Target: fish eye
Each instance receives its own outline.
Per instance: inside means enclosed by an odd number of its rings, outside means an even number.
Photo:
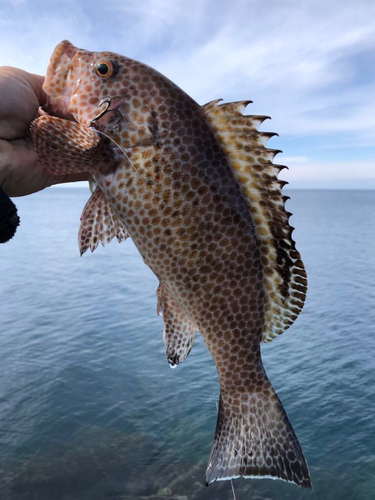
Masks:
[[[100,61],[95,64],[95,71],[98,76],[108,78],[115,76],[115,74],[117,74],[118,69],[117,65],[114,61],[110,60],[102,60],[104,61]]]

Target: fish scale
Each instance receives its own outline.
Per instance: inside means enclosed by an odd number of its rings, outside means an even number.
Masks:
[[[269,341],[290,326],[302,308],[306,292],[306,274],[293,240],[277,174],[283,168],[271,163],[277,151],[265,149],[265,143],[272,134],[258,132],[256,127],[267,117],[244,117],[243,111],[248,102],[219,104],[218,100],[202,107],[172,82],[152,68],[123,56],[107,52],[90,52],[76,48],[65,40],[56,48],[51,60],[44,86],[48,99],[47,114],[32,122],[31,132],[36,149],[46,169],[53,173],[89,171],[97,186],[84,210],[79,234],[81,251],[107,243],[116,235],[119,239],[130,236],[146,263],[159,279],[158,308],[165,324],[164,338],[169,363],[175,365],[184,360],[192,348],[197,330],[201,333],[218,370],[221,391],[216,432],[206,474],[206,483],[237,477],[274,477],[310,488],[311,480],[301,447],[281,403],[265,373],[260,354],[260,341]]]

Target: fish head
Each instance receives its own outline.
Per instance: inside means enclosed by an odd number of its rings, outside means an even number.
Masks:
[[[51,57],[43,87],[47,95],[47,103],[43,109],[49,114],[72,120],[89,127],[92,122],[109,110],[114,111],[118,110],[127,98],[131,89],[131,84],[128,84],[127,72],[125,71],[127,58],[110,52],[92,52],[75,47],[66,40],[57,45]],[[110,120],[101,120],[100,124],[103,128]],[[114,114],[109,114],[113,120]]]

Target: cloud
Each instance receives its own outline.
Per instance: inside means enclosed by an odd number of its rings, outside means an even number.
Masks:
[[[338,0],[312,0],[305,2],[294,0],[216,0],[136,0],[104,2],[100,0],[33,1],[3,0],[0,7],[0,26],[2,33],[0,44],[0,64],[16,65],[32,72],[44,73],[53,47],[63,39],[70,39],[75,45],[92,50],[112,50],[146,62],[173,80],[201,104],[218,97],[228,100],[251,99],[255,102],[247,109],[250,114],[266,114],[274,118],[262,128],[279,132],[282,141],[288,140],[287,154],[297,156],[301,152],[313,160],[321,161],[325,153],[336,161],[346,162],[349,147],[353,148],[351,155],[362,162],[375,157],[375,113],[373,48],[375,44],[375,3],[367,0],[358,0],[355,4]]]
[[[200,102],[217,97],[228,99],[253,98],[253,111],[274,116],[278,131],[284,134],[322,134],[352,130],[359,134],[374,134],[374,101],[371,97],[375,77],[368,85],[351,83],[357,78],[352,56],[372,49],[375,42],[375,24],[368,11],[375,12],[373,7],[349,9],[337,1],[300,3],[288,2],[290,8],[287,15],[283,6],[285,2],[276,3],[264,11],[248,8],[243,11],[229,12],[225,23],[202,45],[195,47],[186,46],[183,57],[176,59],[173,50],[167,51],[161,63],[161,70],[182,86]],[[257,1],[248,4],[260,6]]]
[[[2,34],[0,45],[0,65],[7,65],[16,66],[34,73],[44,74],[52,52],[56,44],[62,40],[70,37],[78,39],[78,43],[82,41],[89,42],[92,23],[90,17],[86,16],[79,4],[70,0],[63,2],[57,2],[53,0],[49,2],[43,2],[26,0],[22,3],[5,0],[0,7],[0,27]]]

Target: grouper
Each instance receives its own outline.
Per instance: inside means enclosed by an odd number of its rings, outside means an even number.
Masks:
[[[306,272],[300,255],[296,249],[282,191],[285,183],[277,178],[283,167],[272,162],[279,150],[267,148],[266,143],[274,134],[258,131],[259,126],[268,117],[243,114],[250,101],[222,103],[220,99],[201,106],[170,80],[145,64],[111,52],[91,52],[74,47],[69,41],[63,41],[53,51],[44,84],[47,100],[43,114],[32,123],[31,134],[41,162],[48,171],[57,174],[88,172],[91,177],[92,194],[83,210],[79,232],[80,253],[111,241],[115,236],[121,241],[130,237],[147,265],[158,278],[157,307],[165,325],[164,336],[167,358],[172,367],[182,363],[192,349],[197,332],[201,334],[217,368],[221,391],[216,430],[206,473],[206,483],[243,476],[251,478],[270,477],[291,482],[311,489],[311,482],[304,454],[280,400],[267,377],[261,358],[260,342],[269,342],[292,325],[303,307],[307,288]]]

